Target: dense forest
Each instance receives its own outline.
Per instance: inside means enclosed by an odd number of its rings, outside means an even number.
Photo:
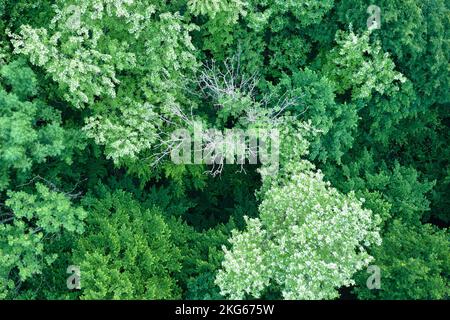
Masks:
[[[450,37],[450,3],[444,0],[141,0],[0,0],[0,299],[183,299],[190,300],[241,299],[448,299],[450,270],[449,238],[450,206]],[[225,158],[222,132],[264,132],[272,139],[263,147],[275,157],[239,162],[256,151],[249,147],[252,135],[243,138],[244,151]],[[175,132],[195,135],[193,140],[176,137]],[[201,158],[191,160],[191,145]]]

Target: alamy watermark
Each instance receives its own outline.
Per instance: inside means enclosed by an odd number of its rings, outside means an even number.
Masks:
[[[375,265],[371,265],[370,267],[369,265],[366,272],[371,274],[368,278],[366,282],[366,285],[369,290],[378,289],[382,288],[381,287],[381,272],[380,267]]]
[[[279,168],[280,138],[280,134],[278,129],[248,129],[246,130],[233,128],[222,131],[215,129],[205,129],[200,125],[195,125],[193,130],[183,129],[178,129],[173,132],[171,137],[172,141],[176,142],[170,152],[171,161],[177,164],[206,164],[212,166],[210,173],[214,175],[220,174],[223,168],[224,164],[235,164],[240,165],[242,170],[244,164],[263,164],[267,169],[269,174],[276,174]]]
[[[71,290],[77,289],[77,290],[81,289],[81,275],[80,266],[71,265],[67,268],[66,272],[71,275],[67,278],[66,283],[68,289]]]
[[[376,29],[380,29],[381,27],[381,8],[375,5],[370,5],[367,9],[367,13],[371,15],[369,17],[367,20],[367,28],[370,30]]]

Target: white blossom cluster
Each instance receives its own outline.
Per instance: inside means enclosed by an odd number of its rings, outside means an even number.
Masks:
[[[242,299],[247,295],[255,297],[259,297],[262,291],[268,286],[273,275],[270,268],[270,262],[266,253],[267,248],[267,233],[263,228],[261,221],[258,219],[251,219],[244,217],[247,224],[247,231],[243,232],[233,231],[233,235],[230,241],[233,247],[231,251],[224,247],[225,256],[222,265],[223,270],[220,270],[216,279],[216,283],[221,289],[221,294],[227,296],[231,299]]]
[[[81,34],[86,33],[90,21],[105,19],[108,17],[113,17],[122,18],[125,25],[127,25],[130,33],[138,37],[145,26],[146,22],[154,14],[156,10],[155,6],[142,1],[128,0],[84,0],[82,1],[77,1],[76,4],[64,3],[62,6],[54,5],[55,15],[52,21],[52,25],[62,24],[70,27],[69,23],[74,22],[77,27],[76,33]],[[74,21],[78,19],[81,21]]]
[[[193,71],[197,67],[196,57],[192,54],[195,50],[189,34],[193,26],[185,23],[179,13],[157,12],[156,6],[145,1],[125,0],[101,0],[67,1],[63,0],[54,5],[55,14],[48,28],[33,28],[27,25],[22,26],[18,34],[9,34],[16,53],[27,55],[32,63],[43,68],[60,87],[62,97],[73,106],[79,108],[89,106],[93,111],[93,115],[88,119],[84,131],[100,145],[105,145],[106,155],[117,163],[123,158],[135,159],[138,153],[154,145],[156,135],[161,142],[166,138],[165,133],[169,127],[160,126],[162,116],[170,120],[177,116],[170,112],[172,105],[179,105],[179,100],[183,100],[182,75]],[[139,80],[139,86],[128,88],[130,78]],[[136,101],[122,101],[126,90],[129,97],[136,97]]]
[[[346,195],[342,194],[323,180],[323,174],[319,171],[310,170],[314,167],[307,161],[301,161],[296,163],[292,162],[286,165],[284,174],[271,181],[271,185],[264,194],[259,218],[247,221],[247,229],[243,232],[235,232],[230,240],[233,248],[229,251],[225,249],[225,259],[216,279],[222,294],[234,299],[243,299],[248,295],[258,298],[271,283],[281,288],[281,293],[284,299],[330,299],[338,297],[338,289],[343,286],[348,286],[354,283],[352,277],[359,270],[368,265],[372,258],[367,252],[368,246],[381,244],[378,226],[382,219],[368,210],[362,208],[363,199],[357,199],[353,193]]]
[[[189,11],[196,15],[208,15],[211,19],[215,18],[217,14],[224,13],[227,18],[225,23],[232,24],[236,24],[239,18],[239,15],[244,16],[248,15],[246,10],[249,4],[246,1],[238,0],[188,0],[188,7]]]
[[[332,71],[340,77],[347,77],[351,74],[351,79],[342,79],[353,83],[353,89],[352,94],[354,98],[364,99],[370,97],[373,90],[381,94],[386,92],[399,90],[398,83],[404,83],[407,79],[399,72],[395,71],[395,65],[388,53],[383,53],[381,46],[378,42],[373,45],[369,44],[369,31],[359,36],[354,33],[351,29],[349,33],[339,33],[336,40],[340,47],[332,51],[337,50],[335,59],[333,60],[334,66]],[[348,70],[354,69],[356,65],[357,69],[350,73]]]
[[[105,151],[107,158],[113,159],[115,163],[119,163],[120,159],[125,158],[135,159],[140,152],[151,148],[153,143],[158,139],[157,133],[157,127],[160,122],[158,114],[154,111],[152,106],[146,103],[141,105],[129,101],[129,107],[124,108],[120,115],[115,118],[98,115],[88,118],[86,126],[82,129],[86,131],[88,137],[93,138],[97,144],[106,146]]]
[[[27,55],[33,64],[43,67],[61,87],[65,91],[64,98],[76,107],[82,107],[88,104],[92,105],[96,98],[115,98],[117,86],[120,82],[117,77],[117,71],[125,70],[146,74],[148,84],[156,92],[166,92],[176,86],[173,77],[178,78],[183,68],[195,68],[196,60],[192,53],[195,49],[192,44],[189,33],[193,26],[184,24],[179,13],[162,12],[156,17],[156,7],[143,1],[125,0],[88,0],[77,2],[63,1],[54,6],[55,14],[49,27],[36,29],[24,24],[18,34],[10,34],[11,40],[15,48],[14,52]],[[131,36],[126,40],[110,38],[112,33],[124,31]],[[138,39],[144,33],[153,35],[143,40]],[[108,40],[108,49],[100,44]],[[140,41],[145,46],[137,45],[132,41]],[[142,52],[134,52],[136,47]]]

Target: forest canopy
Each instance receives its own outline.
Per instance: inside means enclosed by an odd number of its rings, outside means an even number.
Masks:
[[[0,299],[340,299],[448,299],[450,294],[449,224],[450,220],[450,8],[447,0],[296,0],[0,0]],[[379,283],[374,287],[368,279],[374,269],[379,271]]]

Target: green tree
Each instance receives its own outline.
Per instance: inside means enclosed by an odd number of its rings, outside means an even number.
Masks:
[[[1,263],[0,274],[0,298],[16,298],[24,282],[42,273],[44,269],[52,264],[58,256],[58,251],[50,252],[46,251],[46,246],[53,241],[51,238],[63,233],[82,234],[84,230],[83,220],[88,216],[84,209],[73,205],[70,198],[67,194],[50,189],[42,183],[36,183],[36,193],[30,194],[22,191],[18,192],[8,192],[9,199],[5,203],[10,209],[7,213],[7,218],[0,222],[0,259]]]
[[[110,193],[104,190],[100,192],[100,198],[90,197],[85,198],[84,203],[89,213],[86,231],[74,249],[74,263],[80,266],[82,278],[82,299],[172,299],[180,297],[181,292],[174,278],[174,274],[180,270],[181,266],[180,260],[181,256],[180,250],[174,245],[171,230],[164,220],[161,211],[157,208],[144,208],[128,193],[121,191]]]
[[[394,220],[384,235],[382,247],[373,248],[372,253],[376,258],[374,262],[380,269],[381,275],[381,288],[377,290],[370,290],[364,285],[368,275],[363,271],[357,278],[358,285],[355,290],[359,299],[448,299],[450,291],[449,279],[450,273],[450,264],[448,250],[450,239],[448,229],[441,230],[430,224],[412,226],[399,220]]]
[[[371,244],[381,244],[378,227],[381,219],[370,211],[361,207],[362,203],[353,193],[344,196],[324,181],[322,173],[313,171],[314,167],[308,162],[288,163],[281,177],[273,180],[264,195],[260,208],[260,218],[247,219],[247,227],[244,232],[234,231],[231,240],[232,250],[225,249],[224,261],[215,281],[220,286],[222,294],[234,299],[241,299],[250,296],[260,298],[266,288],[273,285],[280,290],[284,299],[329,299],[338,297],[337,288],[354,284],[352,278],[355,272],[366,266],[373,259],[366,250]]]

